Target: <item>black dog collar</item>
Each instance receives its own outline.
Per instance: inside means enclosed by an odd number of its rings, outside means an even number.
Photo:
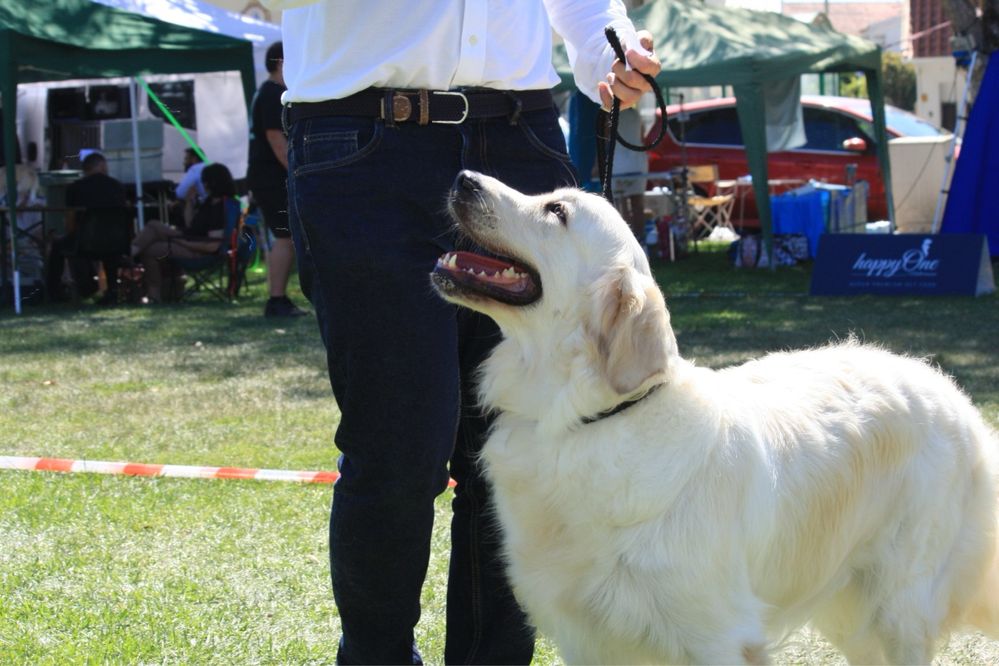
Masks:
[[[661,383],[653,386],[640,396],[631,400],[620,403],[614,407],[589,417],[585,417],[580,421],[584,426],[618,414],[649,396],[665,384]]]

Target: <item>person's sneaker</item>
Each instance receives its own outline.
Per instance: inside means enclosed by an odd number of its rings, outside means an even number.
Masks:
[[[265,306],[264,317],[295,317],[307,315],[308,312],[298,307],[286,296],[274,297],[269,298]]]

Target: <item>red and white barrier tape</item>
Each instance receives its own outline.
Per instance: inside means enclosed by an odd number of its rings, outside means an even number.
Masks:
[[[265,481],[283,481],[330,484],[337,480],[339,473],[334,471],[305,471],[225,467],[191,466],[183,465],[77,460],[54,458],[0,456],[0,469],[10,469],[34,471],[48,471],[68,473],[94,473],[131,476],[192,478],[209,479],[247,479]],[[454,487],[455,481],[449,480],[449,487]]]

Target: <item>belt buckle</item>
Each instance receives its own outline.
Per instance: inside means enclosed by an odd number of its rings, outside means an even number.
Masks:
[[[469,102],[467,97],[464,93],[455,91],[430,91],[434,95],[458,96],[464,101],[464,109],[461,118],[457,120],[432,120],[429,122],[436,124],[461,124],[467,119],[469,112]]]

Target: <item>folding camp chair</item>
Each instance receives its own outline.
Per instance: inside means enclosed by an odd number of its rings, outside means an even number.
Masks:
[[[735,181],[720,181],[717,164],[688,167],[688,182],[706,192],[704,196],[697,194],[688,197],[688,201],[693,217],[692,232],[695,238],[709,235],[718,226],[732,228],[731,218],[735,200]]]
[[[200,293],[206,294],[222,301],[230,301],[236,298],[241,290],[246,287],[246,269],[255,247],[255,241],[249,233],[244,233],[243,224],[243,216],[238,200],[226,199],[224,204],[225,212],[225,224],[221,241],[217,252],[194,258],[171,257],[171,262],[181,270],[190,282],[185,287],[180,300],[191,298]]]

